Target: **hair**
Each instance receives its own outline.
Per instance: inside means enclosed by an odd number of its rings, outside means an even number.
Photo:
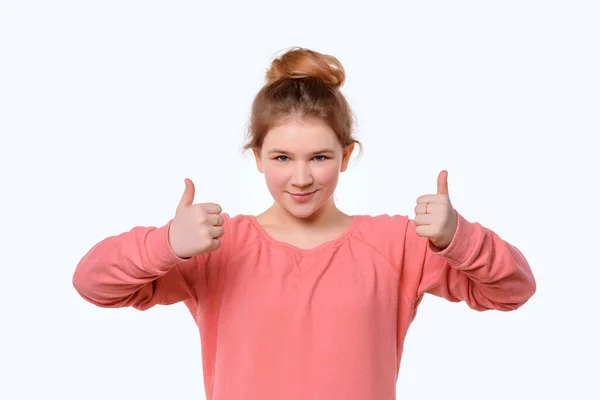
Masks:
[[[278,58],[274,59],[265,76],[266,83],[257,94],[253,100],[250,119],[247,131],[247,141],[243,150],[253,149],[261,150],[266,135],[275,126],[295,119],[316,118],[326,123],[333,131],[343,149],[355,144],[362,147],[360,142],[353,137],[354,122],[351,108],[340,90],[345,81],[345,70],[337,58],[308,49],[297,47],[293,47]]]

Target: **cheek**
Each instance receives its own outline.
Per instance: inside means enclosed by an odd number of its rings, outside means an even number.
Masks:
[[[324,168],[321,168],[315,171],[313,175],[316,181],[320,184],[324,186],[329,186],[336,185],[338,181],[339,175],[339,168],[336,164],[336,166],[328,166]]]
[[[283,168],[276,168],[267,166],[264,170],[264,177],[269,188],[274,188],[278,187],[285,186],[287,179],[285,172]]]

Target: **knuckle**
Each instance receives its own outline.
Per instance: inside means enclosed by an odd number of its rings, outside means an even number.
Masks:
[[[207,224],[208,220],[208,216],[206,213],[202,212],[198,214],[197,218],[199,223],[205,225],[203,224]]]
[[[201,225],[199,229],[199,235],[203,241],[204,240],[205,240],[211,236],[210,234],[209,227],[206,225]]]
[[[207,248],[211,246],[213,239],[212,237],[207,236],[203,236],[201,240],[201,242],[200,246],[203,248]]]

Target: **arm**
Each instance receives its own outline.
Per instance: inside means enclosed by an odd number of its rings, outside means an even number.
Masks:
[[[495,233],[477,223],[471,223],[456,212],[458,220],[456,231],[449,245],[442,250],[434,246],[428,238],[417,235],[415,221],[409,220],[406,226],[405,241],[404,264],[412,271],[418,270],[420,274],[416,289],[416,303],[420,302],[426,292],[454,302],[465,301],[470,308],[480,311],[489,310],[509,311],[518,309],[536,292],[535,279],[528,263],[522,254],[517,248],[503,240]]]
[[[129,307],[145,310],[157,305],[166,305],[189,300],[197,302],[207,295],[219,272],[221,249],[187,259],[183,259],[174,254],[169,244],[168,234],[172,220],[160,228],[152,227],[136,227],[119,235],[106,238],[91,248],[78,264],[73,275],[73,284],[78,293],[87,301],[97,306],[106,308]]]

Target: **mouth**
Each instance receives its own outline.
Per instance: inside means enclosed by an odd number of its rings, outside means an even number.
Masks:
[[[313,196],[317,191],[316,189],[315,191],[309,192],[294,193],[288,192],[288,193],[292,198],[293,199],[298,202],[305,202],[311,199]]]
[[[290,193],[291,195],[298,196],[304,196],[309,195],[315,192],[316,191],[313,191],[311,192],[294,193]]]

